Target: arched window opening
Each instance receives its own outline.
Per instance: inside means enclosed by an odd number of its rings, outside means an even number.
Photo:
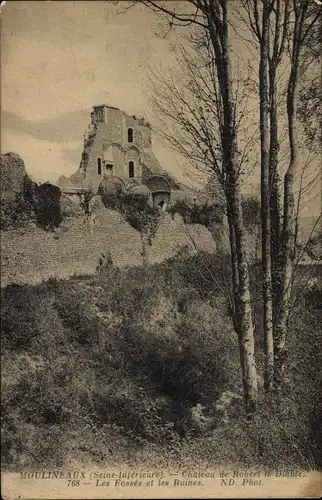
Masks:
[[[135,162],[131,161],[129,163],[129,176],[130,178],[134,178],[134,163]]]
[[[128,130],[128,141],[129,143],[133,143],[133,130],[134,129],[130,128]]]
[[[101,175],[102,171],[102,160],[101,158],[97,158],[97,169],[98,175]]]

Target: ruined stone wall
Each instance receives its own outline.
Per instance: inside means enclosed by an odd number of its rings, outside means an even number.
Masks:
[[[142,178],[142,167],[140,161],[140,153],[136,147],[135,146],[131,146],[127,151],[126,156],[126,176],[128,179],[129,175],[129,168],[128,166],[130,161],[134,161],[134,178],[138,179],[140,182]]]
[[[113,175],[119,177],[123,178],[127,175],[125,157],[125,153],[124,149],[120,146],[115,144],[107,145],[103,145],[103,158],[106,164],[113,163]],[[105,173],[107,173],[105,165],[103,165],[103,171],[105,167]]]
[[[141,135],[142,139],[142,147],[147,150],[151,150],[152,152],[152,139],[151,128],[146,124],[139,124],[137,127],[137,128]]]
[[[91,183],[96,190],[98,186],[103,177],[104,171],[103,157],[104,157],[103,145],[107,134],[107,126],[103,123],[98,123],[96,131],[92,145],[89,150],[88,155],[88,160],[86,166],[86,170],[85,175],[87,182]],[[102,158],[102,164],[101,166],[102,170],[101,175],[98,174],[97,158]]]
[[[124,137],[124,141],[126,144],[128,139],[127,134],[128,127],[133,129],[133,143],[138,146],[141,150],[146,149],[151,149],[152,145],[151,136],[151,130],[147,123],[143,123],[143,120],[129,116],[123,113],[125,122],[125,126],[124,129],[125,133]]]
[[[119,213],[111,210],[103,209],[98,213],[94,224],[83,216],[72,218],[68,223],[64,223],[55,232],[47,233],[36,227],[23,231],[7,231],[2,233],[1,244],[1,286],[5,286],[10,283],[38,283],[51,277],[67,278],[76,275],[94,275],[100,257],[102,253],[110,252],[115,265],[122,266],[142,265],[142,247],[139,233],[128,224]],[[200,249],[210,253],[215,252],[216,247],[210,232],[205,227],[198,225],[192,225],[186,226],[180,216],[173,217],[165,212],[162,216],[158,230],[152,244],[148,249],[148,257],[150,262],[160,262],[173,256],[184,247],[188,247],[192,253]]]

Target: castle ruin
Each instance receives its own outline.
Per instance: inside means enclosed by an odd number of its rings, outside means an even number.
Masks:
[[[149,123],[143,118],[128,115],[123,111],[117,108],[102,104],[93,107],[90,123],[84,134],[84,145],[79,169],[67,180],[64,176],[59,182],[63,192],[67,193],[72,190],[89,189],[96,193],[102,180],[120,178],[125,184],[126,188],[130,189],[134,185],[144,185],[150,190],[154,204],[164,211],[170,199],[171,189],[169,181],[152,150],[151,128]]]

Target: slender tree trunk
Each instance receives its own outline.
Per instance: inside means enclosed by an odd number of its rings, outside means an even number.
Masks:
[[[228,222],[229,226],[229,237],[231,252],[232,277],[233,289],[233,300],[234,304],[233,319],[234,328],[236,333],[237,333],[240,357],[240,361],[242,374],[242,379],[243,387],[245,398],[248,393],[246,374],[245,367],[245,361],[244,350],[242,340],[240,320],[241,313],[240,308],[238,265],[236,242],[234,227],[231,208],[228,208],[227,213]]]
[[[235,319],[234,323],[238,335],[241,367],[242,371],[244,394],[247,414],[250,418],[256,409],[257,395],[257,373],[255,359],[255,352],[254,333],[248,267],[246,253],[246,246],[242,215],[241,194],[238,184],[227,189],[227,201],[230,206],[228,216],[231,232],[230,236],[232,256],[234,297],[235,307]]]
[[[273,389],[274,363],[273,317],[272,303],[271,252],[270,190],[269,153],[269,126],[268,113],[269,109],[268,92],[268,58],[269,14],[267,1],[264,1],[263,7],[262,32],[260,48],[259,83],[260,105],[260,124],[261,146],[261,200],[262,256],[263,316],[263,329],[266,361],[265,366],[265,389],[269,391]]]
[[[248,398],[247,396],[249,392],[247,382],[247,373],[245,363],[244,347],[243,342],[243,337],[241,334],[241,329],[240,320],[241,316],[240,299],[239,279],[238,270],[238,259],[237,254],[236,241],[231,207],[230,209],[229,207],[227,215],[229,227],[229,237],[231,252],[232,277],[233,289],[233,301],[234,305],[233,316],[233,321],[235,332],[237,333],[241,367],[243,388],[246,405],[246,409],[248,406]]]
[[[293,218],[294,206],[294,197],[293,193],[294,175],[291,173],[285,175],[284,184],[284,214],[282,259],[283,257],[283,271],[279,296],[278,307],[278,311],[275,329],[275,380],[276,386],[280,386],[282,381],[284,372],[287,352],[287,340],[288,322],[292,284],[292,275],[293,247],[292,243],[293,239],[293,232],[294,222]],[[293,161],[292,167],[296,165]]]
[[[240,331],[240,326],[238,320],[240,316],[239,307],[239,285],[238,268],[238,264],[236,244],[234,227],[233,225],[231,209],[228,209],[227,217],[228,221],[229,229],[229,238],[231,254],[232,277],[233,289],[234,310],[233,315],[233,319],[235,332],[239,335]]]
[[[295,229],[294,218],[294,184],[295,176],[298,170],[299,152],[297,122],[297,97],[301,47],[303,42],[303,36],[305,24],[305,18],[309,5],[308,0],[303,0],[300,2],[293,0],[294,16],[294,26],[292,37],[291,69],[288,82],[287,95],[287,111],[290,157],[290,161],[288,169],[284,177],[283,222],[282,253],[281,251],[282,278],[278,304],[278,314],[276,322],[275,335],[275,361],[276,365],[275,374],[275,386],[280,387],[283,377],[285,369],[287,350],[287,337],[293,274],[294,246],[294,233]]]
[[[216,57],[216,67],[223,107],[223,120],[221,135],[224,169],[226,182],[225,189],[229,223],[232,228],[231,237],[231,248],[235,247],[233,257],[233,273],[237,266],[238,274],[238,287],[234,282],[235,294],[235,310],[240,350],[240,359],[242,368],[245,404],[247,414],[250,419],[256,409],[257,397],[257,373],[255,359],[255,346],[249,276],[242,208],[242,199],[240,187],[237,140],[235,125],[236,122],[231,70],[231,63],[229,51],[229,41],[227,9],[227,2],[222,2],[222,20],[220,36],[214,24],[216,24],[211,12],[208,18],[210,34]]]
[[[281,207],[279,186],[278,163],[279,144],[278,137],[277,101],[276,67],[272,61],[269,70],[269,83],[270,105],[270,143],[269,158],[270,180],[270,202],[271,224],[271,254],[272,276],[273,311],[273,326],[276,322],[277,310],[277,305],[280,283],[280,265],[279,261],[280,257],[281,235]]]
[[[142,263],[144,267],[148,264],[148,247],[149,245],[147,240],[147,236],[144,232],[140,232],[140,235],[142,247]]]
[[[296,59],[292,66],[288,88],[287,103],[287,108],[290,150],[290,163],[284,178],[284,196],[282,252],[282,272],[281,287],[279,296],[278,311],[275,332],[275,360],[276,364],[275,383],[277,387],[281,384],[285,368],[287,349],[287,339],[288,323],[290,304],[290,299],[292,288],[292,281],[294,250],[294,180],[298,167],[298,158],[299,150],[298,146],[296,109],[297,103],[297,69],[298,59]]]

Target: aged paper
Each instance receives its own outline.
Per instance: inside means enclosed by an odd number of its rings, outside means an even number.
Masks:
[[[37,472],[6,475],[4,483],[4,492],[5,498],[39,499],[45,498],[92,499],[121,498],[270,498],[319,498],[321,491],[321,474],[312,472],[305,474],[300,472],[290,471],[273,471],[239,470],[231,471],[227,470],[209,471],[203,470],[161,471],[141,469],[135,470],[114,471],[106,470],[38,471],[39,479],[34,478]],[[73,476],[80,479],[66,479]]]
[[[322,492],[321,453],[321,175],[321,73],[319,20],[321,5],[317,0],[279,0],[85,1],[8,1],[2,4],[1,57],[1,184],[2,490],[4,500],[160,498],[319,498]]]

